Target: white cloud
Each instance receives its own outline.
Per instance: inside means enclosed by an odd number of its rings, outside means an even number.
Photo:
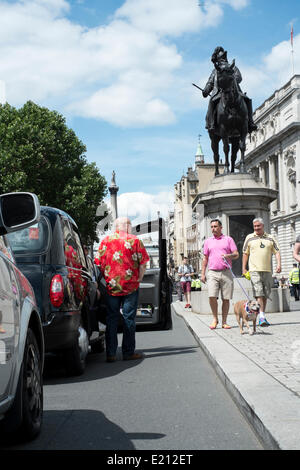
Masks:
[[[165,218],[168,216],[168,212],[173,209],[174,196],[173,191],[163,191],[154,195],[142,192],[122,193],[118,198],[118,215],[130,218],[133,225],[157,219],[159,211],[161,217]]]
[[[134,192],[124,193],[118,196],[117,204],[118,206],[118,217],[128,217],[131,221],[132,227],[137,225],[155,220],[159,217],[166,219],[170,211],[174,210],[174,206],[173,191],[168,190],[166,191],[162,191],[154,195],[152,194],[141,192]],[[98,231],[99,242],[100,241],[113,230],[113,224],[108,231],[104,232]],[[151,234],[151,238],[154,242],[157,241],[158,236],[157,232]],[[108,197],[105,201],[106,205],[110,208],[110,200]],[[138,236],[140,238],[149,238],[148,234]],[[98,249],[98,243],[94,245],[94,249]],[[97,214],[101,215],[101,209]]]
[[[291,76],[292,69],[291,62],[292,64],[291,45],[290,41],[283,41],[272,48],[271,52],[264,57],[264,64],[268,73],[274,75],[278,74],[278,78],[280,81],[285,80]],[[300,70],[300,33],[294,37],[294,57],[295,71]]]
[[[99,118],[122,127],[153,125],[164,125],[175,121],[175,117],[169,106],[163,101],[152,96],[143,90],[143,87],[138,85],[135,89],[127,85],[119,83],[110,87],[101,89],[87,99],[72,105],[69,109],[87,117]]]
[[[71,12],[71,3],[66,0],[17,0],[13,1],[0,1],[0,51],[1,61],[0,78],[6,82],[7,99],[12,105],[19,106],[29,99],[44,104],[55,102],[56,108],[68,110],[77,115],[101,119],[116,125],[137,126],[162,125],[174,122],[175,114],[170,106],[175,94],[166,92],[166,85],[176,81],[176,75],[183,65],[183,59],[170,38],[186,33],[194,33],[204,28],[217,26],[222,19],[224,3],[228,3],[234,8],[242,7],[245,0],[221,0],[207,1],[204,8],[199,8],[196,0],[126,0],[106,25],[93,28],[85,28],[71,21],[67,15]]]
[[[293,73],[292,66],[292,62],[291,45],[290,41],[282,41],[282,42],[273,47],[270,52],[265,54],[261,59],[261,61],[256,67],[248,66],[238,59],[236,62],[241,69],[243,76],[242,89],[247,92],[248,95],[256,99],[258,105],[272,94],[275,90],[279,88],[289,81]],[[294,37],[294,68],[296,74],[300,69],[300,34]]]
[[[205,25],[206,14],[199,7],[197,1],[185,0],[151,0],[151,3],[147,0],[127,0],[122,7],[117,10],[116,15],[118,17],[127,19],[132,25],[142,30],[155,32],[161,35],[177,36],[186,32],[195,32]],[[216,13],[215,4],[208,4],[208,9],[211,13],[212,7]]]

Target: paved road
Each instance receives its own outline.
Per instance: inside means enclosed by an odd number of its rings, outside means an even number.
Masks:
[[[179,316],[173,315],[174,327],[169,331],[138,331],[137,336],[137,350],[143,350],[146,358],[137,362],[125,362],[120,360],[112,364],[106,364],[104,354],[90,355],[86,372],[81,378],[65,378],[57,360],[47,361],[44,390],[45,399],[44,425],[41,435],[34,442],[16,448],[45,450],[64,449],[148,450],[256,449],[262,449],[262,446],[230,397],[184,322]]]

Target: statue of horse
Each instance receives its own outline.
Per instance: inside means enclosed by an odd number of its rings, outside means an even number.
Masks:
[[[209,130],[209,134],[211,141],[211,147],[214,155],[215,171],[215,175],[219,175],[219,141],[223,140],[223,147],[225,158],[225,167],[224,174],[229,174],[229,153],[231,144],[231,173],[234,173],[236,160],[238,151],[240,150],[241,156],[240,172],[245,172],[244,161],[244,157],[246,146],[246,138],[248,131],[248,111],[243,94],[239,88],[234,75],[234,68],[235,64],[233,60],[231,65],[225,62],[221,66],[217,67],[217,82],[219,90],[219,97],[215,109],[215,129]]]

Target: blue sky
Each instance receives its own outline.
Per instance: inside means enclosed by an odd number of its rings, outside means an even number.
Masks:
[[[95,162],[109,183],[112,171],[116,172],[119,189],[119,208],[133,218],[160,210],[163,215],[172,205],[173,187],[188,167],[193,165],[199,133],[206,162],[212,162],[209,140],[205,128],[205,117],[208,101],[192,86],[192,82],[204,87],[212,68],[210,57],[215,47],[221,45],[227,50],[229,60],[235,59],[243,77],[242,88],[253,100],[254,108],[290,79],[292,73],[290,35],[292,22],[294,29],[294,52],[295,72],[300,74],[300,17],[299,0],[152,0],[0,0],[0,46],[1,50],[0,77],[6,84],[6,101],[18,107],[30,100],[56,110],[65,116],[68,124],[87,147],[86,159]]]

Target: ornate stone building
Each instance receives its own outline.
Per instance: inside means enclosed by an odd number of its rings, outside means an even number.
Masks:
[[[278,240],[282,254],[282,273],[286,277],[292,266],[293,261],[292,254],[293,246],[295,242],[296,234],[300,234],[300,75],[295,75],[283,87],[276,91],[257,108],[254,113],[254,119],[259,129],[248,138],[245,162],[247,170],[262,179],[266,186],[279,191],[277,200],[270,204],[270,222],[271,232]]]

